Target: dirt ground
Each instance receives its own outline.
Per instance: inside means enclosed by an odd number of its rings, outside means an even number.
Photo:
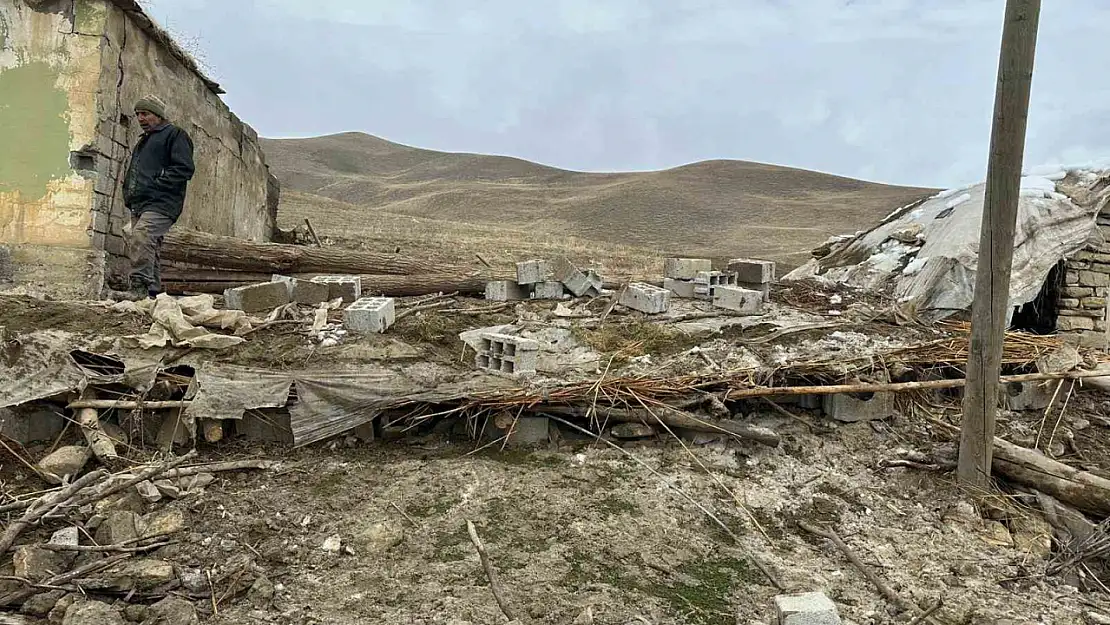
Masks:
[[[199,569],[255,568],[246,577],[263,576],[278,588],[272,601],[231,601],[211,623],[504,623],[465,527],[473,520],[501,577],[510,606],[523,623],[632,623],[714,625],[773,622],[774,589],[748,558],[752,553],[767,563],[790,591],[824,590],[839,606],[843,617],[861,625],[907,622],[831,545],[798,529],[799,519],[836,530],[874,571],[906,597],[925,605],[943,596],[942,623],[1081,623],[1085,612],[1105,610],[1101,597],[1079,593],[1065,577],[1045,578],[1037,526],[1012,511],[1000,523],[998,511],[976,510],[954,486],[951,474],[879,468],[904,448],[928,453],[953,448],[948,441],[935,439],[923,424],[901,417],[882,424],[821,425],[821,434],[768,413],[752,416],[784,434],[787,442],[777,451],[717,441],[704,444],[665,437],[621,446],[651,469],[599,441],[563,439],[537,449],[483,449],[457,435],[442,433],[396,441],[277,453],[286,463],[278,472],[225,476],[193,510],[191,534],[179,553]],[[675,489],[699,502],[741,538],[740,546]],[[338,554],[323,549],[333,535],[339,538]],[[1105,426],[1091,425],[1093,435],[1106,436]]]

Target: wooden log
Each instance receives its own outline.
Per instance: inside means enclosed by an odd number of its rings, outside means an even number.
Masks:
[[[76,420],[79,425],[83,435],[94,455],[104,466],[115,468],[121,461],[113,441],[101,428],[97,409],[93,407],[75,408]],[[96,400],[96,393],[91,389],[87,389],[81,396],[87,400]]]
[[[218,419],[201,419],[200,421],[205,441],[209,443],[215,443],[221,441],[224,437],[223,421]]]
[[[1110,480],[1069,466],[1047,457],[1036,450],[1022,447],[995,437],[994,442],[992,467],[1008,479],[1031,487],[1077,509],[1101,518],[1110,517]]]
[[[475,275],[449,274],[425,274],[414,276],[380,275],[361,275],[363,293],[396,297],[427,295],[442,292],[457,292],[470,295],[484,293],[487,278]],[[200,293],[221,294],[226,289],[259,282],[257,280],[231,281],[219,281],[193,280],[184,275],[180,275],[181,280],[174,280],[168,277],[163,278],[164,288],[168,294]]]
[[[161,254],[163,259],[216,268],[272,273],[333,273],[356,274],[415,275],[429,273],[456,273],[450,270],[446,272],[443,264],[432,260],[413,259],[391,254],[363,251],[254,242],[232,237],[219,236],[193,231],[171,231],[165,238]]]
[[[690,413],[672,407],[652,406],[650,411],[644,408],[631,409],[597,406],[592,412],[598,419],[622,422],[634,422],[655,425],[662,423],[669,427],[703,432],[732,435],[772,447],[778,446],[781,441],[779,435],[770,429],[747,425],[731,421],[702,418]],[[540,412],[585,418],[591,410],[583,406],[544,406],[536,409]]]

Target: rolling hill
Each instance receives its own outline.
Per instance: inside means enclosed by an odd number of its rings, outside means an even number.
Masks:
[[[589,173],[568,171],[509,157],[433,151],[402,145],[359,132],[304,139],[266,139],[263,144],[268,161],[285,189],[298,192],[299,213],[305,213],[304,205],[313,195],[378,212],[374,220],[405,217],[514,231],[547,238],[563,236],[652,250],[660,255],[755,256],[774,259],[790,267],[806,260],[810,250],[831,235],[868,228],[897,208],[933,190],[885,185],[799,169],[741,161],[705,161],[661,171],[625,173]]]

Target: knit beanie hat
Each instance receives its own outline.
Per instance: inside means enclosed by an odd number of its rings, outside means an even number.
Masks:
[[[134,107],[135,112],[145,111],[156,115],[164,120],[168,118],[166,112],[166,105],[158,96],[148,95],[137,101]]]

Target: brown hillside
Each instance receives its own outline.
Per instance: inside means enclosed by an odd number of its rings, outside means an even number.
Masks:
[[[740,161],[706,161],[662,171],[626,173],[588,173],[567,171],[509,157],[431,151],[397,144],[359,132],[306,139],[264,140],[268,161],[286,188],[400,216],[426,218],[471,225],[487,224],[526,230],[545,237],[571,235],[575,238],[658,250],[660,254],[708,255],[721,257],[749,255],[776,259],[789,266],[801,263],[812,249],[831,235],[868,228],[891,211],[932,191],[928,189],[889,186],[793,168]]]

